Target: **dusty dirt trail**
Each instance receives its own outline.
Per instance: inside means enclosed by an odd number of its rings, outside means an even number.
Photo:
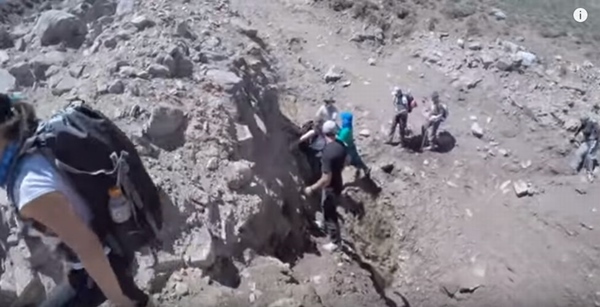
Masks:
[[[362,24],[313,5],[308,1],[271,1],[235,0],[231,6],[256,27],[270,47],[288,55],[281,58],[280,68],[287,75],[286,85],[299,100],[295,108],[304,111],[291,115],[300,120],[310,117],[320,98],[333,92],[341,109],[352,110],[358,116],[355,130],[370,129],[371,137],[358,139],[358,143],[368,162],[394,161],[398,173],[377,175],[383,185],[384,197],[392,202],[393,216],[387,217],[395,226],[391,240],[400,240],[391,251],[399,266],[389,290],[403,293],[412,306],[440,306],[446,304],[466,306],[589,306],[599,299],[595,294],[600,282],[597,263],[600,241],[594,237],[593,225],[600,225],[600,217],[596,211],[598,191],[587,187],[583,195],[574,193],[573,186],[580,186],[579,177],[549,177],[545,163],[552,158],[544,152],[544,147],[561,141],[548,138],[562,138],[553,129],[540,129],[532,123],[512,115],[515,110],[500,99],[503,89],[496,85],[499,81],[494,75],[487,75],[479,86],[467,94],[460,93],[450,85],[450,79],[435,68],[426,66],[421,59],[412,57],[414,47],[423,41],[435,41],[438,37],[421,34],[404,46],[387,46],[381,58],[369,49],[348,40],[352,32],[362,30]],[[382,144],[390,117],[390,91],[394,84],[409,88],[420,99],[435,89],[440,91],[450,107],[451,117],[445,127],[457,140],[458,145],[451,152],[416,154]],[[353,82],[347,89],[338,85],[332,91],[323,81],[323,76],[332,64],[344,69],[344,79]],[[532,198],[516,199],[509,180],[531,180],[542,194]],[[487,131],[483,140],[472,137],[470,129],[474,118]],[[456,292],[460,288],[471,288],[472,293],[457,294],[451,300],[446,292]],[[367,61],[376,57],[377,65],[371,66]],[[420,114],[412,118],[417,127]],[[503,149],[511,153],[505,158],[501,153]],[[367,211],[380,210],[372,205]],[[399,172],[408,177],[397,178]],[[306,97],[314,100],[309,106]]]

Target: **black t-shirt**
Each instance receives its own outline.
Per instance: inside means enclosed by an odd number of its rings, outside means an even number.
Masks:
[[[346,156],[347,154],[345,145],[341,141],[337,140],[336,141],[328,143],[323,150],[322,155],[322,173],[327,174],[331,174],[332,176],[330,184],[325,189],[333,192],[339,195],[343,189],[343,185],[342,172],[345,165]]]

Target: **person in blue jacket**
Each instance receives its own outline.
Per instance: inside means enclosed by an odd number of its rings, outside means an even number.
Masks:
[[[346,145],[348,154],[350,159],[350,164],[356,168],[358,172],[362,170],[367,178],[370,174],[370,170],[359,155],[358,151],[354,142],[353,135],[353,117],[352,113],[348,112],[343,112],[340,114],[341,122],[341,128],[338,133],[337,139],[341,141]]]

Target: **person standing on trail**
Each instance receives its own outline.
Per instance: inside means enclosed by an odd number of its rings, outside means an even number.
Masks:
[[[359,155],[358,151],[354,142],[353,135],[353,117],[352,113],[348,112],[343,112],[340,114],[341,122],[341,128],[337,136],[337,139],[343,142],[346,146],[347,151],[350,159],[350,165],[354,166],[357,170],[357,175],[362,170],[365,176],[369,178],[370,170]]]
[[[307,196],[312,195],[316,190],[321,190],[321,206],[325,228],[333,245],[327,246],[333,250],[340,247],[342,243],[337,211],[336,209],[339,202],[343,188],[343,183],[342,172],[346,164],[347,152],[346,147],[343,142],[336,138],[337,132],[337,124],[333,121],[327,121],[322,125],[322,130],[327,142],[323,150],[321,159],[322,171],[322,176],[316,183],[305,188],[304,192]]]
[[[316,114],[316,117],[324,121],[333,121],[337,123],[339,111],[335,105],[335,101],[333,98],[329,98],[324,100],[324,104],[319,108]]]
[[[437,91],[433,91],[431,98],[432,102],[432,106],[424,110],[423,115],[426,117],[427,121],[424,127],[427,133],[424,136],[429,143],[429,146],[425,147],[426,150],[433,149],[437,148],[437,141],[438,131],[440,124],[448,118],[449,113],[448,109],[446,105],[440,102],[439,94]]]
[[[395,113],[392,122],[388,136],[387,144],[392,144],[397,125],[399,126],[400,140],[403,145],[406,135],[407,131],[406,131],[408,119],[408,114],[412,112],[412,109],[416,106],[416,102],[413,97],[409,92],[403,93],[399,87],[395,87],[392,93],[393,97],[393,105],[395,109]]]
[[[576,152],[572,166],[575,170],[579,170],[582,166],[586,168],[588,178],[591,182],[594,178],[594,165],[599,145],[598,143],[600,136],[600,129],[596,121],[587,116],[581,117],[581,123],[572,139],[573,142],[580,133],[583,133],[584,140],[580,145]]]
[[[64,174],[58,162],[68,166],[67,160],[59,160],[54,153],[50,154],[54,149],[49,144],[42,148],[37,148],[37,133],[45,130],[45,124],[55,128],[54,124],[69,125],[61,121],[43,122],[38,120],[32,105],[5,94],[0,95],[0,185],[7,193],[10,202],[15,208],[25,230],[34,229],[43,234],[43,238],[57,238],[60,244],[51,246],[57,250],[63,252],[68,270],[64,283],[54,288],[39,306],[44,307],[79,306],[99,306],[107,300],[120,307],[133,307],[152,306],[151,298],[136,286],[133,276],[129,273],[130,261],[123,253],[124,249],[119,251],[110,244],[96,232],[94,225],[99,225],[100,217],[96,216],[89,199],[97,199],[107,208],[115,204],[108,195],[102,199],[98,195],[121,192],[103,190],[93,195],[82,195],[76,187],[81,187],[81,182],[76,182]],[[74,148],[81,153],[72,157],[97,160],[100,155],[88,152],[89,148],[80,148],[81,144],[68,137],[66,130],[55,129],[51,134],[44,134],[50,143],[57,139],[68,138],[62,145],[66,151]],[[92,132],[76,130],[80,140],[82,131],[89,134],[82,139],[92,139]],[[83,123],[80,127],[86,127],[85,119],[81,118]],[[138,165],[128,160],[132,168]],[[51,155],[56,158],[50,161],[47,155]],[[126,217],[121,209],[121,217]],[[73,147],[68,147],[74,143],[78,143]],[[119,194],[119,200],[125,199]],[[143,191],[140,196],[145,197]],[[109,199],[109,203],[102,202]]]

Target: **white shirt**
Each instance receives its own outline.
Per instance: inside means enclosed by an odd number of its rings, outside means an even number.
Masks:
[[[337,122],[337,118],[339,112],[337,108],[334,104],[328,104],[326,105],[322,105],[318,110],[316,114],[317,118],[321,119],[325,121],[329,120]]]

